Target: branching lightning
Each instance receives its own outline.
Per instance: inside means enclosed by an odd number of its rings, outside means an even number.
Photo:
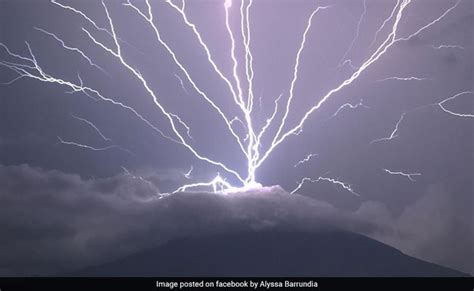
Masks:
[[[297,162],[294,166],[295,168],[307,162],[314,157],[316,157],[320,154],[308,154],[305,158]]]
[[[75,119],[80,121],[86,124],[95,130],[103,140],[108,142],[112,142],[112,139],[109,138],[105,136],[97,126],[92,122],[84,118],[76,116],[76,115],[71,114],[71,116]]]
[[[119,146],[115,145],[110,145],[102,147],[96,147],[85,144],[80,143],[71,141],[66,141],[62,138],[59,135],[58,137],[59,143],[67,145],[77,146],[76,147],[92,150],[95,151],[103,151],[115,148],[119,148]]]
[[[106,137],[98,127],[92,122],[84,118],[76,116],[72,114],[71,115],[74,119],[78,120],[94,130],[104,141],[109,143],[107,146],[97,147],[89,145],[82,143],[74,142],[70,141],[66,141],[62,138],[58,136],[59,143],[67,145],[75,146],[81,148],[96,151],[102,151],[112,149],[118,149],[133,155],[134,153],[127,149],[119,145],[115,144],[110,144],[111,143],[113,142],[111,138]]]
[[[303,130],[303,126],[308,118],[312,115],[312,113],[319,109],[333,96],[347,86],[353,83],[360,75],[363,72],[374,63],[396,42],[396,38],[398,26],[403,14],[403,12],[411,1],[406,0],[401,3],[391,31],[384,42],[376,49],[374,53],[370,55],[366,61],[348,78],[343,81],[340,85],[332,89],[327,93],[312,107],[306,112],[298,124],[283,134],[277,134],[271,145],[257,163],[257,167],[261,165],[268,157],[272,151],[288,137],[292,135],[297,135]]]
[[[298,70],[300,62],[301,54],[305,46],[307,35],[311,28],[312,24],[313,17],[321,10],[330,8],[330,6],[318,6],[311,14],[308,20],[307,25],[303,34],[302,40],[299,48],[297,53],[294,67],[293,72],[293,78],[290,85],[289,93],[289,97],[285,108],[285,112],[277,132],[273,138],[272,145],[276,144],[278,137],[281,133],[285,125],[288,115],[290,111],[290,107],[294,96],[294,87],[296,82],[298,78]]]
[[[182,79],[178,74],[174,74],[174,75],[178,80],[182,89],[185,93],[186,95],[190,95],[189,94],[184,85],[184,83]]]
[[[421,176],[421,173],[407,173],[400,171],[392,171],[388,169],[383,169],[384,171],[385,172],[391,175],[397,175],[405,177],[411,181],[413,182],[417,181],[414,178],[414,176]]]
[[[367,5],[366,0],[363,0],[363,11],[359,19],[356,27],[356,31],[355,35],[346,51],[345,52],[342,57],[340,63],[343,64],[346,62],[346,58],[347,56],[353,48],[356,42],[359,37],[360,32],[360,28],[363,20],[367,12]],[[349,65],[350,63],[351,67],[356,68],[355,66],[352,66],[352,61],[349,60]]]
[[[395,125],[395,127],[394,129],[388,137],[385,137],[373,140],[369,143],[371,144],[383,141],[389,141],[394,139],[399,136],[398,135],[399,127],[404,118],[406,114],[407,113],[403,113]]]
[[[191,166],[190,168],[187,172],[183,173],[183,175],[186,179],[190,179],[192,178],[191,175],[193,171],[193,169],[194,169],[192,165]]]
[[[343,63],[339,65],[338,68],[345,66],[347,64],[352,70],[356,70],[360,67],[355,66],[352,61],[351,59],[346,59],[342,62]]]
[[[345,190],[356,196],[360,196],[359,194],[355,192],[350,184],[344,182],[334,178],[326,177],[318,177],[317,179],[313,179],[306,177],[300,181],[295,189],[289,193],[294,194],[302,188],[305,182],[309,182],[314,183],[323,181],[328,182],[340,187]]]
[[[406,37],[397,38],[396,41],[407,41],[417,36],[421,33],[427,29],[431,27],[440,21],[453,10],[458,6],[461,1],[462,0],[457,0],[457,2],[446,10],[438,17],[432,21]]]
[[[126,167],[122,166],[121,167],[124,173],[124,175],[129,176],[134,179],[137,179],[146,184],[147,184],[153,188],[156,188],[155,184],[150,181],[147,179],[141,176],[137,176],[131,173]]]
[[[36,27],[34,29],[52,37],[58,42],[59,42],[64,49],[76,52],[77,53],[83,58],[92,66],[98,69],[107,74],[107,73],[103,68],[96,64],[85,54],[80,50],[74,47],[67,46],[63,40],[55,34],[47,31],[43,29]]]
[[[346,108],[355,109],[356,109],[360,107],[367,109],[370,109],[370,107],[364,104],[362,99],[356,104],[346,103],[342,105],[336,110],[334,114],[333,114],[327,119],[331,119],[337,116],[340,112]]]
[[[461,117],[474,118],[474,114],[464,113],[458,113],[453,111],[446,108],[444,104],[449,101],[451,101],[459,97],[459,96],[466,95],[468,94],[473,95],[474,93],[473,91],[465,91],[460,93],[459,93],[445,99],[437,103],[433,104],[434,105],[438,106],[442,110],[447,113],[454,116]]]
[[[371,144],[383,141],[389,141],[394,139],[398,137],[400,124],[401,124],[405,117],[409,112],[413,112],[417,110],[431,106],[436,106],[446,113],[458,117],[473,118],[474,114],[468,113],[461,113],[450,110],[445,107],[445,103],[453,100],[461,96],[466,95],[473,95],[474,93],[473,91],[464,91],[444,99],[441,101],[436,103],[425,105],[420,106],[403,113],[402,114],[399,119],[396,123],[394,129],[388,137],[379,138],[371,141],[370,144]]]
[[[51,0],[51,3],[75,15],[79,16],[89,24],[89,28],[81,27],[90,44],[118,62],[142,87],[153,102],[155,109],[166,119],[166,124],[159,128],[149,121],[133,107],[106,96],[98,89],[87,86],[78,73],[78,83],[55,76],[44,71],[33,52],[29,43],[25,42],[30,56],[23,56],[13,52],[4,44],[0,42],[0,46],[13,61],[0,60],[0,65],[14,72],[18,76],[4,84],[10,84],[26,78],[67,87],[71,93],[81,93],[95,100],[106,102],[129,112],[164,138],[185,148],[197,159],[214,166],[222,172],[209,182],[196,182],[179,187],[173,193],[209,187],[216,192],[234,192],[260,186],[256,178],[257,171],[262,165],[288,137],[300,134],[309,117],[319,110],[342,91],[358,80],[361,75],[387,53],[392,46],[401,41],[407,41],[433,26],[457,7],[459,1],[447,9],[437,18],[405,37],[399,36],[399,27],[405,12],[412,0],[398,0],[390,14],[376,31],[368,55],[359,66],[355,66],[351,59],[346,59],[359,37],[361,25],[367,13],[367,1],[363,0],[363,11],[357,23],[355,35],[340,61],[340,65],[348,64],[352,69],[351,74],[334,87],[321,96],[314,96],[316,102],[297,120],[296,125],[289,125],[291,109],[295,97],[295,88],[298,81],[303,55],[307,53],[307,39],[311,37],[312,26],[317,15],[332,6],[316,6],[309,15],[296,54],[288,91],[275,98],[273,111],[261,126],[257,126],[254,117],[254,84],[255,80],[254,59],[252,48],[251,12],[254,4],[254,0],[240,0],[240,5],[234,5],[233,0],[223,0],[222,11],[226,33],[225,39],[231,44],[228,54],[232,65],[230,77],[225,75],[217,63],[198,28],[188,17],[185,0],[179,6],[170,0],[164,2],[192,33],[199,44],[198,49],[205,51],[207,61],[215,73],[226,86],[229,94],[228,99],[237,110],[239,114],[229,116],[215,101],[216,97],[206,93],[181,58],[162,35],[162,31],[155,20],[154,7],[151,0],[144,0],[143,7],[135,5],[133,0],[124,0],[123,6],[128,8],[152,30],[154,39],[160,47],[164,48],[179,71],[174,73],[186,95],[202,98],[213,112],[218,115],[240,150],[242,157],[246,162],[245,174],[215,157],[204,155],[191,135],[192,124],[187,124],[185,118],[165,107],[160,93],[150,83],[152,78],[143,74],[127,58],[122,45],[125,41],[120,38],[114,18],[105,1],[101,0],[103,11],[107,21],[107,27],[101,27],[94,20],[81,10],[61,3],[56,0]],[[58,35],[40,28],[34,29],[52,38],[64,49],[78,55],[91,66],[105,72],[103,68],[81,48],[71,46]],[[359,196],[350,185],[335,178],[323,177],[313,179],[305,177],[291,193],[299,191],[305,182],[329,182],[353,194]],[[472,114],[457,113],[446,108],[445,104],[464,94],[473,94],[469,90],[445,99],[435,104],[445,112],[460,117],[474,117]],[[59,143],[99,151],[122,147],[115,145],[97,147],[65,140],[58,136]],[[370,143],[392,140],[398,136],[399,127],[405,115],[403,112],[390,136],[374,140]],[[333,118],[346,108],[354,109],[359,107],[370,108],[361,102],[357,104],[343,103],[329,119]],[[72,116],[92,127],[106,142],[112,142],[93,123],[81,117]],[[378,81],[396,80],[401,81],[422,81],[430,78],[410,77],[389,77]],[[402,175],[411,180],[420,173],[407,174],[383,169],[388,173],[394,175]],[[310,154],[294,165],[295,168],[307,162],[318,154]],[[459,46],[449,45],[438,45],[432,49],[454,48],[465,49]],[[241,185],[233,186],[228,179],[228,175],[238,180]],[[239,27],[230,19],[236,11],[239,18]],[[147,182],[141,177],[133,175],[124,167],[125,174]],[[187,179],[191,179],[192,165],[190,170],[182,175]],[[237,52],[240,47],[243,51],[243,59],[239,59]],[[244,130],[244,134],[237,132],[236,123]],[[282,96],[287,97],[284,104],[280,105]],[[104,35],[108,37],[108,42],[100,40]],[[239,68],[243,68],[244,74],[239,74]],[[383,40],[381,34],[388,30]],[[96,36],[99,32],[103,34],[100,38]],[[193,89],[198,94],[190,94]],[[222,133],[212,132],[218,136]],[[108,44],[111,40],[113,45]]]
[[[212,187],[213,192],[215,193],[219,192],[222,193],[226,193],[234,191],[237,189],[220,176],[219,172],[216,177],[214,179],[209,182],[201,182],[184,185],[175,190],[173,193],[183,192],[188,191],[192,191],[192,189],[198,188],[203,188]]]
[[[397,10],[398,5],[399,7],[400,1],[401,0],[397,0],[397,2],[395,6],[393,8],[389,16],[384,20],[382,24],[377,30],[375,33],[374,38],[369,47],[373,47],[373,46],[377,41],[378,36],[385,27],[390,20],[392,20],[394,15]]]

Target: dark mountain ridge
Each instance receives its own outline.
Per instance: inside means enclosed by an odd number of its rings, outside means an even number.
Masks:
[[[364,236],[346,231],[332,230],[323,230],[316,232],[273,230],[266,230],[183,238],[170,241],[161,246],[128,256],[121,259],[68,274],[68,276],[141,276],[160,277],[227,276],[310,277],[358,276],[419,277],[446,277],[469,276],[460,272],[408,256],[394,248]]]

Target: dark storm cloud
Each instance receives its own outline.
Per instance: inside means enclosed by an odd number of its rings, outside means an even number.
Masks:
[[[0,201],[2,208],[0,215],[0,228],[3,234],[0,240],[0,269],[4,270],[2,275],[43,274],[72,268],[106,260],[158,244],[174,237],[250,228],[255,229],[283,225],[290,227],[311,228],[321,225],[323,220],[329,220],[337,224],[343,224],[345,217],[331,218],[336,210],[328,204],[299,196],[290,196],[278,187],[266,193],[251,193],[240,196],[226,196],[211,194],[181,194],[159,200],[152,199],[158,190],[145,183],[125,175],[105,179],[83,180],[77,175],[66,174],[58,171],[47,171],[23,165],[19,166],[0,167]],[[354,223],[345,223],[349,227],[360,224],[360,228],[371,228],[370,224]]]
[[[155,195],[158,189],[152,185],[126,175],[121,175],[109,178],[85,180],[78,176],[57,171],[49,171],[22,165],[22,166],[0,166],[0,201],[2,208],[0,215],[0,228],[2,232],[0,239],[0,275],[41,275],[62,272],[87,265],[103,262],[160,244],[170,239],[192,235],[203,235],[221,232],[233,232],[249,229],[255,230],[274,227],[281,227],[316,231],[321,228],[336,227],[368,235],[405,250],[410,254],[435,262],[449,265],[465,271],[473,267],[469,257],[458,255],[468,253],[466,246],[471,245],[472,238],[466,237],[466,232],[452,232],[452,223],[443,222],[446,217],[456,216],[454,207],[446,207],[443,199],[432,199],[430,195],[408,208],[395,220],[381,203],[365,202],[356,213],[343,213],[327,203],[297,195],[291,195],[277,187],[236,195],[220,195],[205,193],[181,193],[157,200]],[[462,248],[455,251],[445,250],[446,244],[456,240]],[[431,230],[426,231],[426,218],[438,215]],[[427,213],[417,211],[427,206],[432,210]]]

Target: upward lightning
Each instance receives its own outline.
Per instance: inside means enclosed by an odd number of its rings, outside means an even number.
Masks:
[[[75,119],[85,123],[86,124],[95,130],[104,141],[106,141],[111,142],[112,140],[104,135],[98,127],[92,122],[84,118],[79,117],[75,115],[71,114],[71,116]]]
[[[41,32],[52,37],[58,42],[59,42],[64,49],[72,51],[77,53],[83,58],[92,66],[98,69],[107,74],[107,73],[103,68],[96,64],[83,52],[77,48],[73,47],[67,46],[63,40],[55,34],[47,31],[43,29],[36,27],[35,28],[36,30]]]
[[[272,145],[276,143],[279,135],[280,135],[285,125],[288,115],[290,111],[291,104],[294,96],[294,90],[295,84],[298,78],[298,71],[300,63],[301,55],[305,47],[307,35],[311,28],[312,24],[313,17],[321,10],[330,8],[330,6],[318,6],[311,14],[309,18],[301,41],[300,46],[297,52],[295,63],[293,70],[293,78],[291,81],[289,92],[289,96],[288,100],[286,104],[285,111],[279,127],[272,141]],[[261,164],[260,162],[257,164]]]
[[[146,0],[139,6],[134,0],[124,0],[123,6],[144,22],[153,34],[153,39],[166,53],[176,68],[174,73],[186,95],[203,100],[210,110],[217,115],[240,151],[238,155],[246,161],[245,172],[211,155],[204,154],[191,135],[192,127],[184,117],[166,107],[159,89],[151,84],[152,76],[142,72],[128,59],[123,46],[126,42],[120,38],[116,20],[105,1],[100,1],[106,22],[100,25],[83,11],[55,0],[51,0],[52,4],[83,19],[88,25],[79,29],[92,46],[113,59],[141,85],[156,110],[165,120],[165,124],[158,127],[143,116],[134,107],[107,96],[98,89],[86,85],[87,81],[78,74],[78,82],[55,76],[45,71],[33,52],[29,43],[25,41],[29,56],[24,56],[14,52],[1,42],[0,47],[11,61],[1,60],[0,65],[17,74],[8,84],[27,78],[68,88],[70,93],[84,94],[94,100],[105,102],[129,112],[164,138],[185,148],[196,159],[214,166],[220,172],[209,182],[197,181],[177,188],[174,192],[189,191],[209,186],[216,192],[233,192],[259,186],[256,175],[257,171],[263,164],[288,137],[300,134],[310,116],[325,106],[328,102],[356,81],[397,43],[410,40],[436,24],[458,6],[459,1],[447,9],[438,17],[407,36],[399,36],[399,28],[406,10],[412,0],[397,0],[391,12],[376,31],[367,56],[356,66],[347,57],[360,36],[361,25],[367,13],[367,1],[363,0],[363,12],[358,20],[355,35],[341,59],[341,64],[349,64],[352,69],[351,73],[321,96],[312,96],[317,101],[299,117],[292,118],[291,114],[304,55],[308,53],[309,40],[316,16],[332,6],[316,6],[305,20],[305,24],[297,49],[287,90],[274,99],[273,111],[258,126],[254,119],[255,76],[253,48],[254,39],[252,25],[253,7],[261,4],[253,0],[240,0],[238,5],[231,0],[223,0],[219,12],[224,20],[225,35],[222,40],[231,45],[227,55],[231,64],[230,73],[220,67],[200,31],[187,14],[186,0],[178,1],[167,0],[162,3]],[[235,110],[230,114],[216,102],[217,96],[211,96],[185,63],[185,59],[177,53],[163,35],[155,16],[155,5],[166,5],[191,33],[206,57],[206,61],[225,86],[228,100]],[[105,72],[101,66],[82,49],[69,44],[58,35],[41,28],[34,28],[40,33],[55,40],[64,49],[79,56],[91,66]],[[349,184],[332,177],[320,177],[316,179],[304,178],[293,192],[299,191],[305,182],[326,182],[331,183],[353,194],[358,195]],[[468,113],[458,113],[447,108],[447,103],[462,95],[473,93],[466,91],[431,105],[437,106],[446,113],[460,117],[474,117]],[[60,143],[100,151],[113,147],[94,147],[58,138]],[[361,101],[357,104],[343,103],[330,118],[337,116],[345,108],[367,107]],[[389,137],[372,141],[391,140],[398,136],[399,126],[404,117],[404,112]],[[89,125],[106,141],[111,141],[91,122],[77,116],[73,117]],[[385,80],[419,81],[425,78],[413,77],[390,77]],[[294,166],[296,167],[308,161],[316,154],[311,154]],[[232,185],[229,176],[241,184],[237,187]],[[192,169],[183,174],[187,179],[191,179]],[[132,175],[124,167],[125,174]],[[211,132],[220,137],[219,132]],[[233,21],[236,15],[239,21]]]
[[[409,0],[405,0],[400,5],[393,25],[391,31],[384,41],[363,63],[350,77],[346,79],[336,87],[332,89],[327,93],[312,107],[306,112],[298,124],[287,131],[283,134],[278,133],[271,144],[257,164],[257,167],[261,165],[268,157],[272,151],[291,135],[296,135],[301,132],[306,121],[315,111],[319,109],[332,97],[346,87],[351,84],[369,67],[373,64],[395,43],[398,30],[398,26],[404,11],[411,1]]]
[[[399,127],[404,118],[406,114],[407,113],[403,113],[395,125],[395,127],[388,137],[385,137],[373,140],[369,143],[371,144],[383,141],[389,141],[395,139],[398,135]]]
[[[378,36],[388,23],[388,22],[392,20],[395,13],[400,3],[400,0],[397,0],[397,2],[395,6],[393,8],[389,16],[384,20],[382,24],[377,30],[375,33],[373,40],[369,46],[369,47],[373,47],[373,46],[377,41]]]
[[[363,11],[358,21],[356,28],[356,33],[350,44],[348,48],[343,55],[341,59],[340,63],[344,63],[346,61],[346,57],[350,52],[353,48],[356,42],[359,37],[360,32],[360,28],[363,20],[367,12],[367,5],[366,0],[363,0]]]

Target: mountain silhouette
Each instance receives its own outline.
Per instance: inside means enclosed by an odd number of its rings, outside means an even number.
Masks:
[[[170,241],[163,245],[111,262],[74,272],[68,276],[144,276],[161,277],[220,276],[311,277],[357,276],[408,276],[412,277],[441,276],[467,276],[466,274],[408,256],[394,248],[364,236],[346,231],[330,230],[315,232],[275,230],[266,230],[183,238]]]

